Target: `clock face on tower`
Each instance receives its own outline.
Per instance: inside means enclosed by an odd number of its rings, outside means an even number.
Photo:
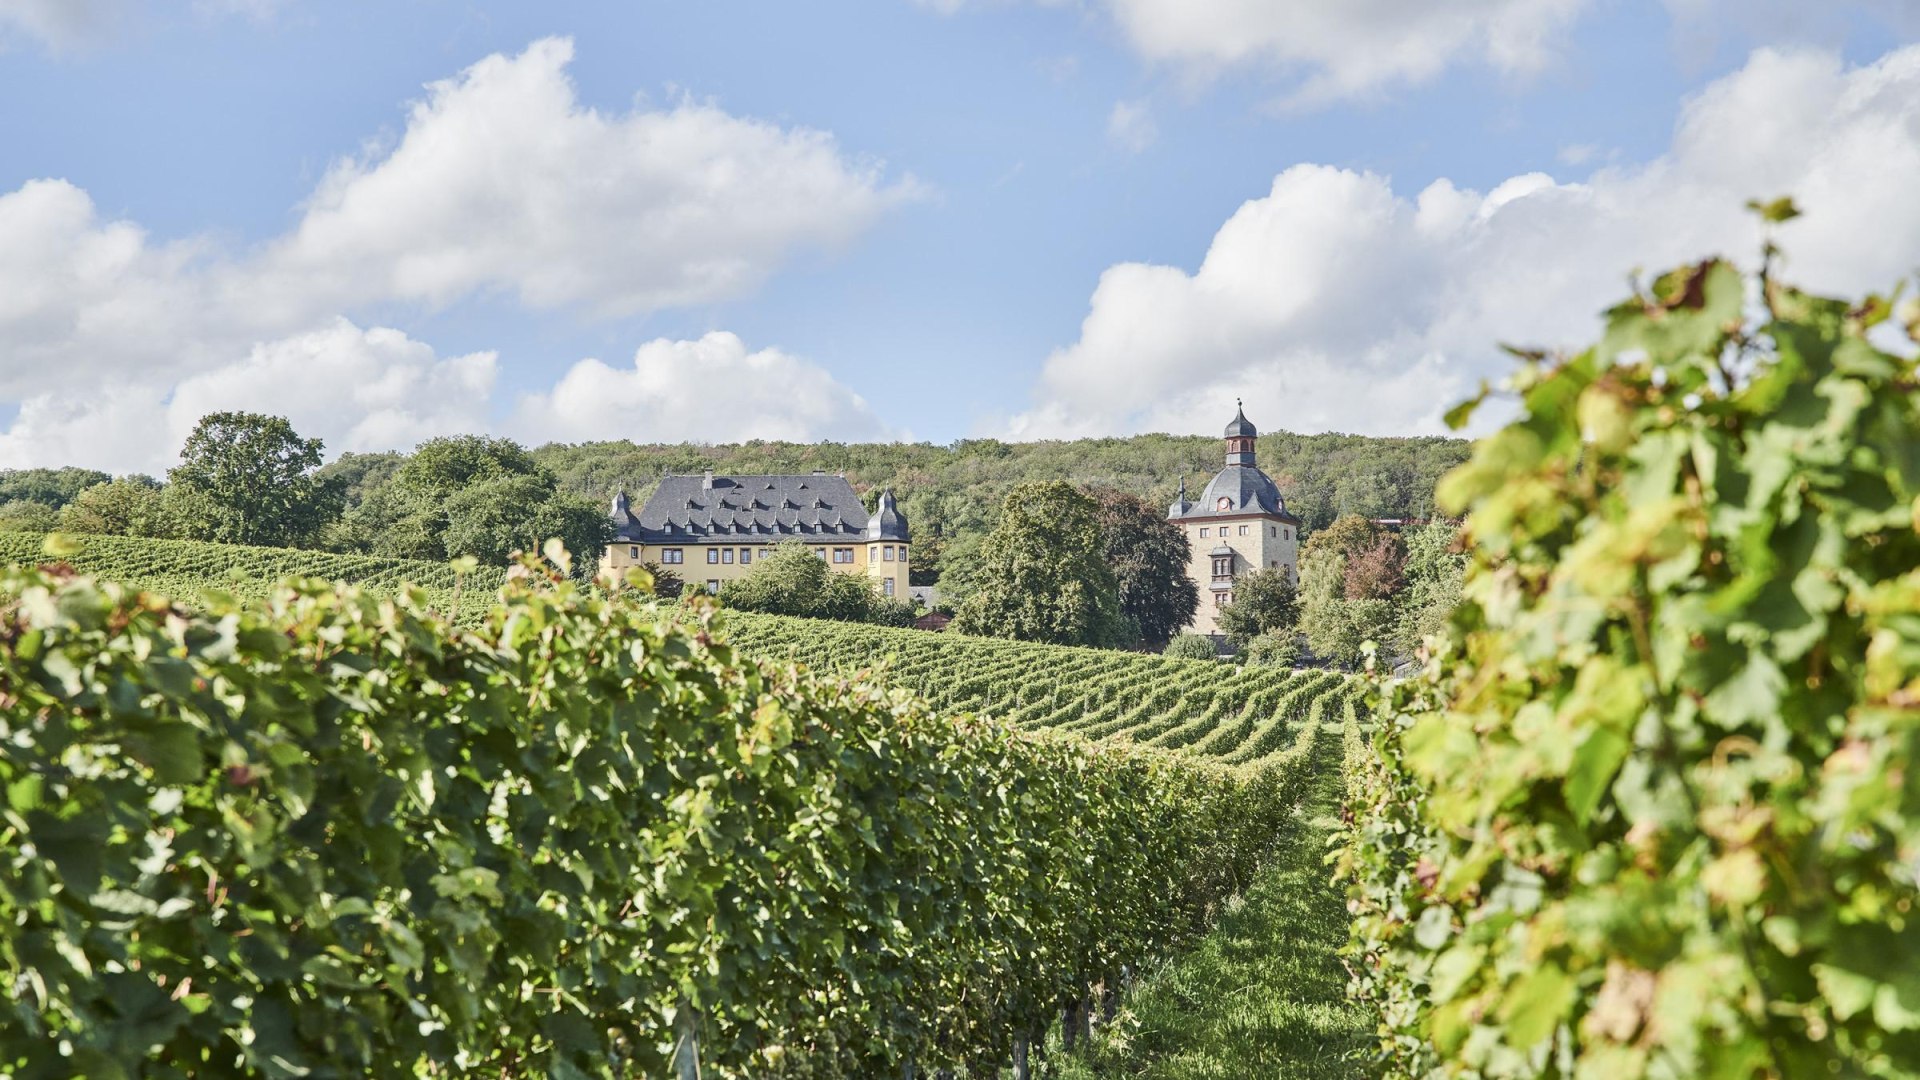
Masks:
[[[1224,511],[1232,508],[1232,501],[1230,497],[1222,496],[1217,501],[1217,509]]]

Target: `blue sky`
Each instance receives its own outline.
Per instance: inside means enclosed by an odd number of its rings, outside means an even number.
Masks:
[[[1576,344],[1634,267],[1754,244],[1739,201],[1791,190],[1815,211],[1800,230],[1814,284],[1867,288],[1920,265],[1920,211],[1901,207],[1920,140],[1920,60],[1902,51],[1917,26],[1898,4],[1740,6],[1711,0],[1471,0],[1437,16],[1411,0],[1380,0],[1321,17],[1304,1],[1167,0],[529,4],[358,0],[0,0],[0,293],[0,466],[69,463],[162,470],[198,412],[235,406],[286,413],[338,450],[403,447],[429,434],[483,427],[525,439],[956,438],[1214,430],[1237,395],[1266,428],[1431,432],[1448,403],[1501,370],[1494,339]]]

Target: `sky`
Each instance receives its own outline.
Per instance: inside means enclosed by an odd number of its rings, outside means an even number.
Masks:
[[[67,464],[161,474],[200,415],[228,408],[281,414],[337,452],[406,449],[433,435],[486,431],[526,442],[1015,439],[1219,430],[1239,397],[1262,429],[1429,435],[1452,404],[1512,370],[1498,343],[1578,348],[1636,275],[1718,252],[1751,263],[1762,239],[1744,201],[1792,194],[1807,214],[1779,231],[1789,278],[1831,292],[1889,288],[1920,265],[1920,0],[1077,0],[743,0],[528,3],[411,0],[0,0],[0,468]]]

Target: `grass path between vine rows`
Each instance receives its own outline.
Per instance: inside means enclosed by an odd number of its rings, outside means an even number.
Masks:
[[[1344,897],[1324,864],[1329,830],[1337,824],[1341,786],[1339,737],[1328,733],[1315,748],[1315,784],[1290,837],[1244,895],[1229,907],[1198,947],[1144,977],[1110,1031],[1095,1034],[1093,1053],[1051,1062],[1060,1080],[1292,1080],[1337,1080],[1366,1076],[1365,1065],[1352,1059],[1367,1046],[1373,1021],[1367,1010],[1348,1001],[1345,970],[1335,952],[1347,941],[1348,919]]]

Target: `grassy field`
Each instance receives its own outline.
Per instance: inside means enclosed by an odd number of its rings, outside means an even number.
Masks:
[[[1050,1075],[1066,1080],[1341,1080],[1368,1075],[1360,1055],[1371,1043],[1372,1016],[1346,999],[1346,975],[1335,952],[1347,942],[1348,920],[1342,889],[1333,884],[1323,860],[1328,830],[1336,823],[1341,791],[1338,740],[1329,736],[1317,744],[1313,795],[1294,825],[1299,835],[1278,846],[1276,856],[1242,897],[1229,908],[1197,948],[1146,974],[1109,1027],[1096,1029],[1091,1051],[1057,1057]]]

